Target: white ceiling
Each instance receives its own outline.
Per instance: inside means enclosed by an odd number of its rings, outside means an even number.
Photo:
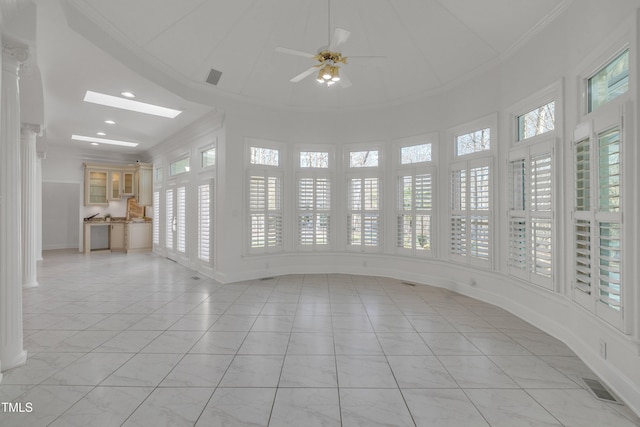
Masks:
[[[165,88],[196,101],[195,97],[175,88],[196,88],[198,102],[215,106],[219,97],[230,97],[248,102],[304,110],[353,109],[365,106],[395,104],[449,87],[497,63],[518,48],[568,6],[569,0],[330,0],[330,21],[328,0],[69,0],[64,3],[67,17],[56,2],[42,0],[38,5],[38,58],[44,81],[48,136],[61,141],[73,133],[96,131],[108,114],[124,126],[109,136],[139,140],[144,150],[212,109],[181,98]],[[342,27],[352,32],[342,51],[344,55],[380,55],[388,58],[382,66],[370,67],[353,61],[342,68],[354,85],[348,88],[322,86],[310,77],[297,84],[289,82],[290,78],[315,64],[312,59],[275,53],[275,48],[281,46],[312,53],[327,45],[329,28]],[[174,108],[185,108],[185,112],[174,121],[108,111],[78,101],[87,89],[118,95],[121,90],[128,89],[138,94],[138,99]],[[223,72],[217,88],[204,82],[212,67]],[[134,64],[145,63],[150,80],[145,79],[131,70],[142,71]],[[110,56],[86,40],[88,39],[108,51]],[[162,82],[163,89],[150,81]]]

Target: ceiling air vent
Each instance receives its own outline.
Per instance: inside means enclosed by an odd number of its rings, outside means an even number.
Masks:
[[[206,80],[206,82],[213,85],[217,85],[219,81],[222,74],[222,72],[214,69],[212,68]]]

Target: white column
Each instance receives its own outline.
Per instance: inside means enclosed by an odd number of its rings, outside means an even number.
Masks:
[[[42,246],[42,161],[46,156],[46,152],[37,152],[36,173],[36,230],[37,242],[36,257],[37,261],[43,261]]]
[[[20,119],[20,108],[18,88],[18,71],[20,64],[29,60],[29,52],[26,47],[11,43],[3,36],[2,43],[2,70],[0,90],[0,234],[0,296],[0,358],[2,371],[24,364],[26,360],[26,352],[23,348],[22,297],[21,216]]]
[[[40,133],[40,126],[31,124],[21,124],[21,140],[22,192],[21,215],[22,237],[22,280],[23,288],[38,287],[37,276],[37,213],[36,207],[37,205],[37,178],[36,168],[37,164],[36,145],[36,135]]]

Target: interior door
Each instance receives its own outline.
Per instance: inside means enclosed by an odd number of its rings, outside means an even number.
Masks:
[[[165,244],[168,258],[175,260],[186,255],[186,185],[177,185],[166,190],[165,198],[166,213],[165,217],[166,223]]]

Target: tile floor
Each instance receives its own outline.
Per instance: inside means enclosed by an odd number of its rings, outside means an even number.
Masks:
[[[86,256],[73,251],[47,251],[39,271],[40,287],[24,291],[25,347],[30,354],[27,365],[5,372],[0,388],[1,402],[32,402],[32,413],[0,413],[1,426],[289,426],[580,426],[639,426],[640,420],[626,407],[597,401],[585,389],[579,377],[596,377],[566,345],[497,307],[442,289],[426,286],[409,286],[387,278],[340,275],[297,275],[223,285],[206,278],[194,279],[197,274],[169,260],[149,254],[117,254],[97,253]]]

